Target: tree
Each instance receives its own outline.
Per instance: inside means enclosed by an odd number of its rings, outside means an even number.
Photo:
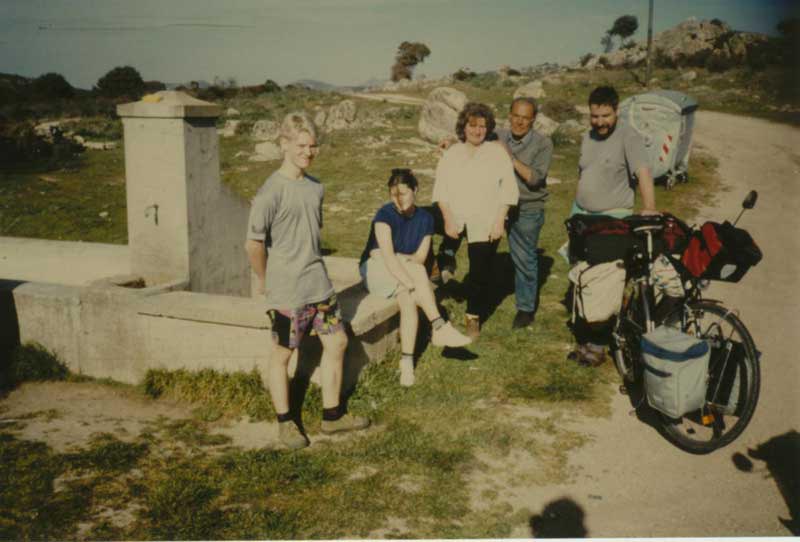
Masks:
[[[426,57],[430,55],[431,51],[426,45],[420,42],[411,42],[404,41],[400,45],[395,56],[395,62],[391,69],[391,80],[396,82],[402,79],[411,79],[413,74],[413,70],[416,65],[424,61]]]
[[[145,85],[141,76],[137,70],[129,65],[122,67],[115,67],[98,80],[95,86],[96,91],[105,96],[112,97],[116,97],[125,96],[133,98],[139,98],[144,91]]]
[[[608,54],[614,47],[613,37],[618,36],[621,44],[628,38],[634,34],[638,28],[638,20],[636,16],[632,15],[624,15],[617,18],[610,29],[606,31],[605,36],[601,39],[601,43],[604,47],[604,51]]]
[[[61,74],[51,72],[44,74],[33,80],[32,85],[33,92],[36,97],[48,99],[69,98],[74,95],[74,89]]]

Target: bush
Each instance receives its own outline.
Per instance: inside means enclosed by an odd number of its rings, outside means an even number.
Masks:
[[[134,99],[139,99],[145,91],[145,84],[141,76],[137,70],[131,66],[115,67],[98,80],[95,89],[102,95],[109,97],[128,97]]]
[[[33,166],[44,171],[62,168],[75,168],[79,163],[81,154],[84,150],[82,146],[69,139],[64,138],[59,130],[54,131],[50,140],[38,135],[31,123],[23,123],[6,128],[0,134],[0,167]]]
[[[459,81],[465,81],[475,77],[475,73],[465,68],[462,68],[452,74],[453,79]]]
[[[263,92],[268,93],[279,92],[282,90],[280,85],[279,85],[274,81],[268,78],[263,85]]]
[[[63,76],[57,73],[50,72],[43,75],[33,80],[32,85],[33,94],[38,98],[49,99],[54,99],[69,98],[73,96],[75,92],[73,87],[69,84]]]

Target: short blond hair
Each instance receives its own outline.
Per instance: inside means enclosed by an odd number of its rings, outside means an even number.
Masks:
[[[310,134],[315,140],[318,137],[317,128],[312,120],[305,112],[299,111],[295,111],[287,114],[281,124],[280,131],[280,137],[288,141],[295,139],[299,134],[304,132]]]

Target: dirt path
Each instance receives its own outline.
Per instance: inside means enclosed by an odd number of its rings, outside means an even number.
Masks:
[[[520,492],[515,500],[533,510],[555,511],[560,518],[548,514],[550,531],[561,537],[581,532],[578,521],[591,537],[789,536],[792,532],[778,519],[792,517],[777,484],[794,477],[795,489],[800,468],[800,436],[791,431],[800,431],[800,367],[795,356],[796,344],[792,341],[800,328],[800,215],[800,129],[749,118],[706,112],[699,114],[694,143],[720,159],[719,171],[726,188],[715,205],[701,209],[700,218],[717,220],[734,219],[748,190],[759,190],[757,209],[746,213],[739,225],[751,231],[766,256],[739,284],[714,284],[708,295],[738,309],[762,353],[762,395],[752,423],[736,442],[707,456],[695,456],[682,452],[667,442],[652,428],[628,413],[631,408],[627,398],[616,393],[611,419],[593,422],[589,428],[594,440],[571,457],[575,479],[574,483]],[[775,478],[764,462],[750,457],[751,471],[737,469],[732,458],[760,445],[777,452],[771,468],[783,467],[786,473]]]

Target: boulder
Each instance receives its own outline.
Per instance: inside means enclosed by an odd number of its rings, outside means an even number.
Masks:
[[[537,113],[534,123],[533,128],[540,133],[549,137],[557,130],[560,125],[557,121],[551,119],[542,113]]]
[[[528,97],[538,99],[546,97],[546,94],[543,88],[543,82],[536,80],[518,88],[514,93],[513,98],[515,99],[521,97]]]
[[[327,114],[325,110],[320,110],[316,112],[313,120],[315,125],[319,128],[322,129],[324,126],[327,118]]]
[[[270,120],[259,120],[254,123],[251,134],[254,139],[262,141],[276,141],[279,136],[279,125],[277,122]]]
[[[337,130],[351,128],[355,125],[357,109],[354,101],[347,99],[331,107],[328,112],[324,126],[327,131]]]
[[[236,131],[241,122],[240,120],[227,120],[224,127],[222,129],[218,129],[217,131],[219,135],[226,138],[233,137],[236,133]]]
[[[239,116],[241,112],[236,109],[231,107],[226,110],[226,116]]]
[[[458,115],[468,101],[465,94],[451,87],[438,87],[431,92],[422,108],[418,125],[419,132],[422,137],[431,142],[436,143],[446,138],[452,138],[455,134],[455,127]]]
[[[682,74],[680,77],[681,80],[689,82],[694,80],[697,78],[697,74],[695,71],[691,70]]]
[[[629,48],[617,50],[607,54],[600,55],[598,61],[608,67],[621,67],[634,66],[638,65],[646,60],[646,45],[642,44],[638,44]]]
[[[254,150],[255,154],[250,157],[250,161],[265,161],[278,160],[282,158],[282,152],[279,146],[275,142],[267,141],[256,145]]]

